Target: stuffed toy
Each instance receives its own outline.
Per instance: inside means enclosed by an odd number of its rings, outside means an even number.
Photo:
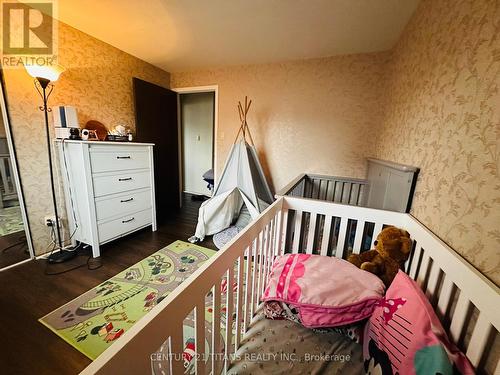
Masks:
[[[375,249],[364,252],[360,254],[353,254],[349,256],[347,260],[359,268],[377,275],[384,283],[388,287],[404,263],[408,258],[411,250],[412,241],[408,232],[393,226],[389,226],[382,230],[378,235],[374,243]]]

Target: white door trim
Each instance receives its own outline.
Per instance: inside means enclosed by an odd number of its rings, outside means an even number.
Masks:
[[[214,92],[214,138],[213,143],[214,165],[213,167],[214,171],[214,187],[218,180],[217,168],[218,154],[217,148],[218,120],[218,114],[219,110],[218,105],[218,85],[210,85],[206,86],[187,87],[175,88],[171,88],[171,90],[180,94],[200,93],[207,92]],[[178,115],[179,155],[179,182],[180,194],[182,194],[183,179],[182,172],[182,147],[181,120],[179,115],[180,113],[180,104],[178,100]]]

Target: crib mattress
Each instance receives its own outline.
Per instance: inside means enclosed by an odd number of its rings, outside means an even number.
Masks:
[[[247,332],[235,356],[235,360],[227,373],[232,375],[249,374],[364,374],[362,359],[362,347],[348,338],[339,334],[331,332],[327,333],[319,333],[287,320],[267,320],[260,312]]]

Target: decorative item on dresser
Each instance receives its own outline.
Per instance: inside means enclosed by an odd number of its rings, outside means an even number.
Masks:
[[[100,245],[150,225],[156,232],[156,218],[153,159],[153,143],[131,143],[76,141],[66,141],[55,141],[59,151],[70,231],[72,242],[78,241],[91,245],[94,258],[100,256]]]

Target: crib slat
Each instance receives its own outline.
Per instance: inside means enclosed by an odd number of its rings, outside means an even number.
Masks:
[[[262,259],[261,264],[262,262],[261,268],[262,266],[260,277],[260,281],[259,296],[261,296],[264,289],[264,283],[266,278],[267,256],[267,250],[269,242],[269,234],[271,223],[270,223],[265,227],[264,234],[264,244],[262,252]]]
[[[355,201],[355,205],[357,206],[361,205],[361,198],[363,194],[362,192],[363,190],[363,186],[365,185],[359,184],[358,185],[358,191],[357,196]]]
[[[232,351],[232,346],[233,328],[232,330],[233,323],[234,291],[233,293],[234,275],[234,265],[228,269],[227,276],[227,280],[226,309],[226,319],[225,342],[225,351],[226,355],[224,363],[224,373],[227,373],[230,363],[230,359]]]
[[[282,210],[278,217],[279,221],[279,226],[277,232],[276,243],[275,247],[276,246],[274,255],[277,256],[284,254],[284,249],[286,241],[286,230],[288,223],[288,209],[283,209],[285,210]]]
[[[308,234],[306,252],[308,254],[312,254],[313,250],[315,236],[316,226],[317,214],[311,212],[310,217]]]
[[[240,344],[243,319],[242,313],[243,299],[243,291],[244,269],[244,259],[242,255],[238,259],[238,274],[237,291],[236,314],[236,321],[235,352]]]
[[[346,183],[345,182],[341,182],[341,188],[340,203],[344,203],[344,195],[345,187]]]
[[[450,334],[454,342],[458,343],[463,330],[465,321],[468,311],[470,304],[470,300],[463,294],[465,293],[460,293],[455,309],[451,323],[450,328]]]
[[[351,195],[349,200],[349,204],[353,205],[357,205],[356,204],[359,194],[359,187],[360,185],[356,183],[357,184],[352,183],[351,186]]]
[[[436,309],[438,315],[440,319],[444,318],[448,307],[450,302],[451,297],[453,288],[453,283],[449,277],[445,273]]]
[[[243,331],[246,332],[248,328],[250,316],[250,302],[249,304],[251,285],[250,286],[251,278],[251,267],[252,259],[251,261],[252,253],[252,245],[246,249],[246,260],[245,283],[245,290],[244,301],[245,299],[244,308],[244,320]]]
[[[341,219],[339,232],[336,251],[335,256],[342,259],[343,257],[344,247],[347,231],[347,226],[348,222],[347,218],[343,217]]]
[[[428,300],[432,300],[432,298],[435,294],[437,286],[437,284],[439,280],[440,269],[438,265],[434,262],[433,262],[430,274],[429,279],[426,290],[426,296],[430,299]]]
[[[409,267],[411,256],[411,250],[407,260],[404,263],[403,267],[403,271],[407,273],[408,275],[409,271]]]
[[[221,340],[221,326],[220,322],[221,318],[221,283],[219,278],[213,288],[213,311],[212,334],[212,353],[216,355],[212,356],[211,370],[212,374],[218,373],[220,366]],[[181,373],[185,372],[183,368],[182,372],[174,372],[173,374]]]
[[[348,197],[346,203],[349,204],[350,204],[353,190],[353,184],[349,182],[348,184],[347,182],[348,188]]]
[[[323,234],[321,246],[321,255],[323,256],[327,256],[328,252],[328,248],[331,230],[332,222],[332,216],[327,216],[326,218],[325,216],[325,221],[323,230]]]
[[[361,246],[364,229],[365,223],[366,222],[362,220],[358,220],[357,223],[355,237],[353,247],[353,253],[355,254],[359,254],[361,250]]]
[[[420,255],[422,250],[421,246],[417,243],[415,247],[415,248],[411,265],[409,275],[412,279],[415,279],[417,268],[418,268],[418,264],[420,259]]]
[[[255,302],[256,307],[258,304],[258,297],[260,293],[261,287],[262,265],[263,255],[264,239],[264,235],[265,229],[259,233],[258,240],[258,244],[257,263],[256,278],[257,276],[255,295],[256,295]]]
[[[477,368],[484,352],[485,346],[491,332],[492,326],[484,314],[480,314],[473,331],[466,354],[472,365]]]
[[[205,360],[205,303],[204,299],[197,302],[195,309],[195,349],[197,354],[195,364],[195,374],[205,374],[206,365]]]
[[[371,248],[374,248],[375,246],[374,242],[375,242],[378,235],[381,231],[383,227],[383,224],[381,223],[375,223],[373,231],[372,239]]]
[[[170,362],[170,373],[173,374],[184,373],[184,365],[182,355],[184,347],[183,342],[183,325],[179,324],[172,327],[172,333],[170,337],[170,344],[169,346],[171,351]]]
[[[330,180],[327,185],[327,189],[326,196],[325,200],[329,202],[333,202],[334,201],[335,187],[335,182],[331,180]]]
[[[271,240],[269,246],[269,252],[268,267],[266,275],[266,281],[272,266],[274,262],[275,252],[276,237],[277,233],[278,233],[277,228],[279,225],[278,220],[279,222],[279,217],[277,216],[276,215],[272,223],[271,236]]]
[[[297,254],[299,249],[301,236],[302,226],[302,211],[295,211],[295,225],[293,239],[292,249],[292,253]]]
[[[321,200],[322,185],[323,181],[322,179],[319,179],[317,180],[318,184],[318,190],[316,195],[316,199]]]
[[[427,273],[430,258],[426,251],[424,251],[420,268],[416,277],[416,281],[420,288],[423,289],[423,287]]]
[[[269,242],[270,232],[271,223],[269,223],[266,227],[264,231],[264,243],[262,251],[261,272],[260,279],[259,300],[264,289],[264,285],[266,277],[266,276],[267,258],[268,260],[267,254]]]
[[[268,246],[266,256],[265,280],[266,281],[267,281],[267,277],[274,257],[273,256],[275,240],[275,236],[276,226],[277,217],[274,217],[271,222],[270,225],[269,233]],[[264,283],[264,290],[266,286],[266,283]]]
[[[257,261],[257,257],[258,247],[259,237],[257,237],[256,242],[255,240],[253,248],[252,267],[251,288],[251,293],[250,314],[250,321],[253,316],[254,316],[255,310],[255,305],[256,299],[255,299],[257,268],[258,268]]]
[[[330,180],[326,180],[326,182],[325,195],[323,200],[325,201],[329,201],[329,194],[330,184]]]
[[[274,217],[269,226],[268,238],[266,251],[265,258],[265,265],[264,280],[262,292],[264,292],[265,289],[267,285],[268,276],[270,271],[271,264],[273,259],[272,252],[273,254],[274,235],[275,231],[275,219]]]

